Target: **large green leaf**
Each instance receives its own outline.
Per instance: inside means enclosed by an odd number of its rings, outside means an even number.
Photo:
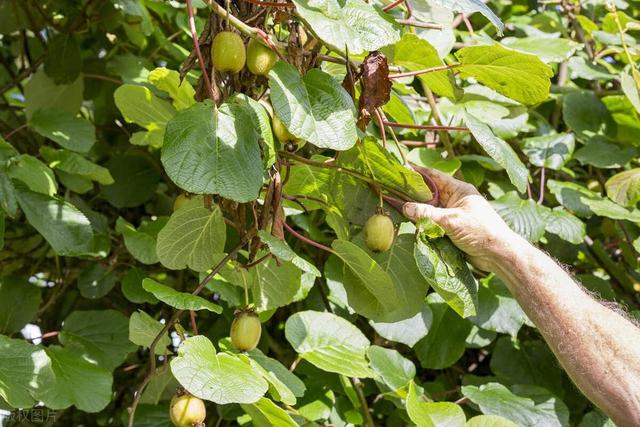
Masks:
[[[35,157],[27,154],[23,154],[13,157],[8,161],[7,174],[11,179],[22,181],[30,190],[49,196],[54,196],[57,192],[57,183],[52,170],[45,164]]]
[[[160,178],[159,167],[150,156],[144,154],[139,152],[132,151],[121,155],[113,157],[104,165],[107,169],[115,182],[102,187],[102,193],[109,203],[118,208],[135,207],[141,205],[153,196]]]
[[[465,349],[465,340],[471,330],[471,323],[467,320],[462,318],[451,308],[446,303],[438,294],[430,294],[428,298],[429,306],[433,314],[433,322],[426,337],[419,341],[414,347],[417,356],[422,366],[428,369],[443,369],[449,367],[461,357]]]
[[[203,298],[193,294],[178,291],[168,286],[157,282],[151,279],[147,278],[143,280],[142,286],[145,290],[151,293],[159,300],[175,308],[182,310],[191,310],[196,311],[205,309],[218,314],[222,312],[222,308],[218,305]]]
[[[113,379],[109,370],[91,363],[85,359],[76,351],[58,346],[50,346],[45,349],[47,355],[50,359],[51,368],[55,377],[53,384],[46,388],[38,391],[36,397],[44,403],[50,409],[63,409],[73,405],[83,412],[99,412],[108,405],[111,400]]]
[[[371,320],[390,322],[400,320],[412,316],[417,310],[407,314],[404,306],[408,302],[401,283],[395,284],[389,273],[382,268],[366,251],[352,242],[336,239],[332,244],[335,254],[343,261],[344,283],[350,307]]]
[[[564,120],[567,127],[575,132],[576,136],[579,140],[586,141],[596,135],[607,135],[615,125],[612,117],[604,104],[594,93],[586,91],[574,91],[563,96],[562,101],[562,108]]]
[[[319,277],[321,274],[317,268],[312,263],[301,257],[293,251],[285,241],[279,239],[261,229],[258,233],[259,237],[268,245],[272,254],[284,261],[288,261],[303,271]]]
[[[495,415],[480,415],[469,419],[465,425],[465,427],[517,427],[517,424],[510,421],[505,418]]]
[[[374,373],[374,379],[382,383],[392,391],[405,387],[414,377],[416,373],[415,365],[409,360],[404,357],[396,350],[372,345],[367,349],[367,356],[370,361],[370,366]]]
[[[269,399],[263,397],[255,403],[251,404],[242,404],[241,406],[244,411],[251,417],[252,423],[255,427],[297,427],[299,426],[284,409],[281,408]]]
[[[285,337],[301,357],[322,370],[353,377],[371,377],[372,373],[365,358],[365,353],[370,343],[361,331],[348,321],[336,315],[324,312],[308,311],[302,311],[294,314],[287,319],[285,326]]]
[[[177,71],[168,69],[163,67],[159,67],[150,72],[147,80],[157,88],[169,94],[169,95],[173,100],[173,106],[178,110],[187,108],[195,103],[194,97],[195,95],[195,91],[187,79],[180,79],[180,75]]]
[[[176,114],[176,110],[170,103],[154,95],[148,87],[138,85],[126,84],[119,87],[114,93],[114,97],[115,103],[118,108],[127,122],[137,124],[143,127],[149,131],[158,130],[160,131],[164,129],[170,119]]]
[[[58,150],[44,146],[39,150],[42,156],[48,162],[50,167],[57,171],[62,171],[68,174],[77,175],[85,179],[97,182],[108,186],[114,182],[109,170],[90,161],[78,154],[67,150]]]
[[[298,14],[314,32],[327,44],[341,51],[345,50],[352,54],[358,54],[395,43],[399,38],[399,32],[389,20],[376,8],[362,0],[294,0]]]
[[[546,231],[558,236],[564,240],[574,244],[578,244],[583,242],[586,235],[586,224],[581,220],[564,209],[564,208],[560,206],[548,211],[546,218]]]
[[[506,142],[498,137],[491,131],[490,127],[469,113],[464,114],[465,123],[478,143],[479,143],[489,156],[505,169],[513,185],[521,192],[525,191],[529,176],[529,172],[510,145]]]
[[[302,397],[305,393],[306,387],[302,381],[277,360],[269,357],[256,348],[249,353],[252,365],[263,373],[264,378],[268,381],[271,387],[270,393],[274,396],[274,399],[279,400],[286,404],[295,405],[298,397]]]
[[[117,282],[118,278],[111,266],[105,266],[100,263],[92,263],[82,270],[78,276],[78,288],[82,296],[89,299],[98,299],[103,297],[111,291]]]
[[[425,303],[420,311],[413,317],[395,322],[386,323],[384,322],[370,322],[372,326],[380,336],[388,340],[402,343],[410,347],[412,347],[427,334],[432,322],[432,313],[428,305]]]
[[[570,39],[564,38],[536,37],[508,37],[502,39],[501,43],[509,48],[514,49],[537,56],[545,63],[557,63],[565,61],[574,54],[577,50],[581,48],[581,44]]]
[[[93,230],[87,217],[74,206],[66,201],[30,191],[19,186],[16,192],[19,204],[29,222],[48,242],[57,254],[67,256],[81,255],[91,253],[93,248]]]
[[[504,284],[496,278],[492,278],[488,286],[480,285],[478,295],[479,305],[478,313],[474,317],[470,319],[473,323],[485,330],[501,333],[509,334],[515,339],[522,325],[531,323],[518,303],[512,296]]]
[[[462,254],[447,237],[429,240],[424,235],[419,235],[415,242],[413,254],[419,270],[424,278],[449,305],[457,313],[462,317],[474,316],[477,312],[478,302],[477,298],[478,286],[477,282],[471,273]]]
[[[25,325],[34,318],[41,302],[41,290],[27,281],[10,276],[8,277],[0,277],[0,333],[9,334],[17,332]]]
[[[78,112],[82,103],[84,86],[82,75],[69,84],[59,85],[46,75],[42,67],[34,74],[25,86],[25,112],[29,120],[35,112],[42,109],[59,110],[74,114]]]
[[[291,65],[281,61],[275,64],[269,74],[269,85],[271,92],[271,101],[276,115],[293,135],[321,148],[329,148],[337,150],[347,150],[355,144],[357,137],[354,103],[350,96],[342,86],[328,74],[318,69],[312,69],[303,76]]]
[[[417,201],[424,202],[431,200],[432,195],[430,190],[419,173],[402,165],[395,156],[388,151],[373,138],[366,138],[354,148],[340,156],[339,160],[339,164],[359,172],[374,179],[381,184],[387,185],[405,193],[413,199]]]
[[[224,197],[241,202],[246,202],[256,199],[263,182],[262,166],[256,126],[247,126],[247,123],[253,123],[252,111],[243,106],[233,103],[224,104],[218,109],[210,101],[204,101],[179,112],[169,122],[166,129],[161,160],[169,177],[180,187],[187,191],[198,194],[218,194]]]
[[[223,252],[226,238],[226,228],[221,210],[216,204],[212,205],[211,209],[206,208],[202,197],[194,197],[188,201],[186,205],[174,212],[165,226],[158,234],[156,247],[159,260],[166,267],[172,269],[183,269],[188,267],[196,271],[205,271],[213,267],[217,258],[216,255]]]
[[[248,281],[254,301],[258,310],[262,311],[276,308],[287,305],[294,301],[301,288],[303,277],[301,270],[291,262],[280,262],[272,258],[261,263],[252,270]],[[240,281],[236,280],[236,284],[243,285],[241,276]]]
[[[82,69],[82,51],[74,32],[61,32],[52,37],[48,43],[48,52],[44,62],[44,70],[48,76],[52,78],[56,84],[61,84],[73,82],[79,75]]]
[[[405,406],[410,419],[419,427],[454,427],[461,426],[465,423],[466,419],[464,412],[460,406],[452,402],[425,402],[420,400],[420,396],[418,396],[415,383],[412,380],[409,385],[409,389]]]
[[[120,312],[113,310],[92,310],[90,311],[74,311],[64,320],[63,327],[59,335],[60,342],[68,349],[73,351],[96,364],[109,370],[114,369],[124,361],[128,353],[135,351],[136,347],[128,340],[128,318]]]
[[[159,259],[156,251],[157,239],[158,234],[166,224],[168,220],[166,217],[159,218],[154,221],[143,220],[138,229],[121,217],[117,217],[115,230],[123,235],[126,247],[130,254],[139,261],[145,264],[152,264],[157,263]]]
[[[194,336],[184,341],[178,349],[178,356],[172,359],[170,364],[172,373],[181,385],[193,395],[219,404],[238,403],[256,403],[268,389],[268,384],[259,371],[253,368],[245,356],[228,353],[217,353],[212,343],[205,336]]]
[[[561,169],[567,161],[571,159],[575,146],[575,142],[573,134],[559,133],[561,134],[552,134],[535,137],[526,138],[522,141],[524,153],[528,156],[531,163],[536,166],[556,170]]]
[[[145,311],[139,310],[131,314],[129,321],[129,340],[134,344],[145,347],[149,347],[163,328],[164,325],[150,316]],[[159,340],[155,348],[155,353],[163,355],[167,352],[166,348],[171,342],[168,335],[165,333]]]
[[[437,51],[430,43],[414,34],[410,33],[406,33],[399,42],[395,44],[393,54],[393,64],[403,67],[408,71],[416,71],[441,66],[444,64]],[[460,89],[456,86],[452,71],[448,70],[422,74],[418,76],[419,80],[436,94],[454,99],[460,95]]]
[[[500,35],[504,29],[504,25],[498,16],[481,0],[432,0],[427,3],[433,7],[434,6],[445,8],[453,11],[467,14],[471,14],[475,12],[479,12],[483,15],[497,28]]]
[[[516,394],[500,383],[490,383],[480,386],[462,386],[462,394],[478,406],[484,414],[501,416],[515,422],[520,426],[531,427],[543,425],[551,427],[568,426],[569,412],[564,404],[551,394],[543,389],[539,389],[521,387],[516,389],[520,392]]]
[[[537,104],[546,100],[549,94],[550,84],[550,79],[553,75],[552,69],[541,61],[537,56],[526,54],[507,48],[497,43],[490,45],[465,47],[459,50],[455,54],[461,64],[458,68],[462,76],[475,78],[481,83],[512,99],[527,105]]]
[[[608,197],[614,201],[622,205],[631,207],[635,206],[640,199],[640,168],[636,168],[619,173],[608,179],[605,185]]]
[[[44,109],[34,112],[29,122],[30,127],[43,136],[52,140],[64,148],[75,151],[84,153],[88,152],[96,141],[94,126],[86,119],[76,116],[76,114],[64,110],[54,109]]]
[[[618,168],[623,167],[632,160],[638,156],[639,150],[635,147],[623,146],[609,142],[605,137],[598,135],[584,142],[586,144],[576,151],[574,157],[582,164],[592,165],[598,168]]]
[[[491,203],[494,208],[500,215],[510,228],[531,242],[537,242],[544,234],[549,209],[537,204],[533,199],[521,199],[516,192],[508,192]]]
[[[0,397],[14,408],[28,408],[34,405],[35,401],[33,396],[44,389],[52,387],[53,375],[51,370],[49,357],[42,348],[32,345],[23,340],[13,339],[0,334]]]

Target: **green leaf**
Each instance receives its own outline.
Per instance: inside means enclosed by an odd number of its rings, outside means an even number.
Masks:
[[[285,326],[285,337],[301,357],[320,369],[329,372],[333,372],[347,376],[363,378],[371,377],[372,373],[365,358],[365,353],[369,345],[369,341],[359,329],[345,319],[330,313],[311,311],[302,311],[294,314],[287,319]]]
[[[34,113],[39,110],[44,109],[63,111],[74,114],[78,112],[82,103],[83,97],[84,85],[82,76],[80,76],[71,83],[66,85],[58,85],[50,78],[45,73],[43,69],[39,69],[31,78],[25,86],[25,112],[28,119],[30,120]]]
[[[48,346],[45,350],[51,361],[51,368],[55,376],[55,382],[48,387],[39,391],[35,397],[40,400],[50,409],[63,409],[73,405],[80,410],[86,412],[99,412],[111,402],[113,378],[108,370],[91,363],[73,350],[56,346]]]
[[[586,164],[601,168],[618,168],[622,167],[638,156],[639,150],[634,147],[623,147],[619,145],[607,142],[605,138],[597,136],[588,140],[583,147],[576,151],[574,158],[578,160],[581,164]]]
[[[178,356],[172,359],[170,363],[172,373],[181,385],[194,396],[220,404],[237,403],[256,403],[268,389],[268,385],[259,371],[253,368],[244,355],[236,355],[229,353],[217,353],[212,343],[205,336],[194,336],[184,341],[178,349]]]
[[[594,214],[614,219],[629,220],[635,222],[640,222],[640,214],[635,211],[630,211],[614,202],[599,195],[578,184],[571,182],[563,182],[554,180],[550,180],[546,183],[549,189],[563,206],[572,211],[577,215],[583,217],[589,217]]]
[[[480,0],[433,0],[427,3],[433,7],[434,6],[445,8],[460,13],[471,14],[475,12],[479,12],[483,15],[497,28],[500,35],[501,35],[504,28],[504,25],[500,19],[485,3]]]
[[[182,310],[191,310],[196,311],[204,309],[218,314],[222,312],[222,308],[220,306],[201,297],[187,293],[177,291],[170,287],[157,282],[151,279],[147,278],[143,280],[142,285],[145,290],[151,293],[159,300],[172,307]]]
[[[564,120],[568,128],[574,131],[579,140],[586,141],[596,135],[607,135],[615,125],[612,117],[607,108],[598,97],[594,93],[585,91],[574,91],[563,96],[562,103],[562,108]]]
[[[274,399],[279,400],[288,405],[295,405],[297,401],[296,397],[302,397],[305,393],[306,387],[304,383],[277,360],[266,356],[258,349],[253,349],[249,354],[252,365],[262,373],[265,379],[269,382],[271,391],[270,392],[274,397]]]
[[[18,187],[16,194],[21,208],[24,212],[29,222],[47,241],[58,255],[69,256],[74,256],[91,253],[93,248],[93,230],[87,217],[71,204],[62,200],[37,193]]]
[[[502,44],[512,49],[514,49],[537,56],[545,63],[557,63],[565,61],[571,57],[578,49],[582,48],[581,44],[567,38],[531,37],[506,37],[501,40]]]
[[[7,173],[10,178],[21,181],[32,191],[49,196],[55,195],[57,191],[57,183],[52,170],[37,158],[27,154],[22,154],[12,158],[8,163]]]
[[[82,53],[79,44],[74,33],[58,33],[49,40],[48,45],[48,51],[44,63],[44,69],[47,75],[52,78],[56,84],[61,84],[73,82],[79,75],[82,69]]]
[[[437,51],[430,43],[414,34],[410,33],[406,33],[399,42],[395,44],[393,54],[393,63],[404,68],[408,71],[415,71],[442,66],[444,64]],[[445,70],[425,74],[421,74],[417,77],[424,85],[440,96],[445,96],[454,99],[459,97],[461,91],[456,85],[452,70]]]
[[[206,271],[214,266],[218,254],[223,253],[226,237],[226,228],[221,210],[217,205],[212,205],[211,210],[204,207],[204,201],[202,197],[194,197],[188,201],[186,205],[174,212],[165,226],[158,234],[156,250],[160,261],[165,267],[172,269],[183,269],[188,267],[196,271]]]
[[[289,304],[295,300],[301,288],[303,276],[299,268],[290,262],[279,262],[272,258],[258,264],[250,273],[249,284],[254,302],[258,311],[264,311],[284,306]],[[236,285],[244,286],[241,276],[240,280],[236,280]]]
[[[436,150],[425,148],[415,148],[408,153],[407,158],[411,162],[423,167],[435,169],[439,170],[450,175],[454,174],[461,166],[461,161],[457,158],[444,158],[441,153]]]
[[[390,322],[400,320],[406,317],[403,304],[405,295],[399,287],[395,286],[391,277],[378,263],[374,261],[368,253],[353,243],[336,238],[331,245],[335,253],[344,263],[344,283],[350,306],[359,313],[372,320]]]
[[[491,202],[491,205],[507,224],[512,229],[523,237],[532,242],[537,242],[544,235],[547,217],[549,214],[549,209],[538,204],[533,199],[521,199],[516,192],[508,192],[499,198]]]
[[[612,80],[614,77],[603,65],[595,64],[580,56],[572,56],[568,62],[569,74],[571,79],[600,80]]]
[[[30,344],[20,339],[13,339],[0,334],[0,398],[15,408],[31,408],[35,402],[33,396],[45,389],[52,387],[53,376],[50,365],[50,361],[44,349]]]
[[[19,331],[28,323],[35,318],[42,299],[40,289],[27,281],[13,276],[7,276],[5,277],[0,277],[0,333],[10,335]]]
[[[74,311],[64,320],[63,327],[59,335],[59,339],[66,349],[72,350],[87,360],[108,370],[112,370],[121,364],[129,353],[137,349],[128,339],[128,318],[120,312],[113,310],[93,310],[91,311]]]
[[[381,184],[394,188],[407,194],[413,199],[417,201],[424,202],[431,200],[432,196],[431,192],[420,174],[413,170],[409,169],[401,164],[398,159],[375,140],[371,138],[366,138],[356,147],[340,156],[339,160],[339,164],[343,166],[348,167],[374,179]],[[347,200],[348,204],[352,200]]]
[[[259,230],[258,234],[261,240],[267,244],[272,254],[284,261],[288,261],[303,271],[311,274],[317,277],[321,276],[320,271],[311,263],[294,252],[285,241],[279,239],[263,230]]]
[[[624,93],[637,112],[640,113],[640,90],[638,84],[630,73],[625,72],[620,75],[620,79],[621,87]],[[632,72],[638,73],[634,69]]]
[[[236,94],[226,100],[231,104],[235,104],[243,108],[248,115],[252,116],[251,121],[262,145],[262,158],[263,166],[266,170],[276,162],[276,150],[273,132],[271,126],[271,118],[266,108],[262,104],[243,94]]]
[[[464,427],[516,427],[518,425],[502,417],[494,415],[478,415],[468,420]]]
[[[9,217],[15,217],[18,212],[18,204],[17,193],[12,181],[9,177],[6,170],[6,166],[0,163],[0,206]]]
[[[537,389],[537,398],[529,398],[525,392],[532,389],[521,388],[522,396],[497,383],[490,383],[480,386],[462,386],[463,395],[479,406],[482,412],[489,415],[498,415],[513,421],[519,426],[530,427],[543,425],[551,427],[568,426],[569,413],[565,405],[555,397],[542,389]]]
[[[425,402],[420,400],[420,396],[418,396],[415,383],[412,380],[409,384],[409,389],[406,401],[406,409],[410,419],[419,427],[433,427],[437,426],[448,427],[462,426],[466,420],[464,412],[460,406],[451,402]]]
[[[490,365],[492,371],[504,385],[523,384],[536,385],[544,388],[556,396],[564,396],[563,379],[563,373],[555,357],[543,341],[528,341],[520,342],[517,349],[508,337],[501,337],[497,341],[492,353]]]
[[[159,300],[152,294],[146,291],[142,287],[142,282],[146,276],[145,272],[143,270],[134,267],[127,271],[121,282],[121,290],[125,297],[130,301],[137,304],[146,303],[156,304]]]
[[[262,164],[260,157],[260,149],[255,126],[246,126],[252,122],[252,112],[246,108],[237,104],[225,103],[218,110],[209,100],[179,112],[167,125],[161,159],[168,175],[178,186],[187,191],[198,194],[216,194],[240,202],[246,202],[256,199],[263,182]]]
[[[88,152],[92,147],[96,140],[95,133],[95,129],[92,123],[74,113],[58,109],[41,109],[33,113],[29,121],[29,126],[39,134],[44,137],[50,139],[65,148],[74,151],[84,153]]]
[[[287,412],[268,399],[263,397],[253,404],[242,404],[241,407],[251,418],[253,427],[298,427],[298,425]]]
[[[415,377],[416,371],[415,365],[409,360],[404,357],[396,350],[372,345],[367,350],[367,356],[370,361],[370,366],[374,373],[374,379],[386,385],[392,392],[404,387]]]
[[[118,217],[116,224],[116,231],[124,236],[125,245],[130,254],[139,261],[145,264],[153,264],[160,261],[156,252],[157,238],[158,234],[169,221],[166,217],[159,218],[154,221],[142,220],[140,227],[136,230],[134,226],[126,221],[122,217]]]
[[[563,207],[557,207],[547,213],[546,220],[546,224],[545,228],[547,232],[557,235],[564,240],[577,245],[584,241],[586,234],[586,224],[576,217],[562,208]]]
[[[532,105],[545,101],[548,97],[550,86],[550,79],[553,75],[552,69],[541,61],[537,56],[522,53],[504,47],[497,43],[490,45],[465,47],[459,50],[455,54],[461,64],[458,68],[462,77],[471,77],[501,94],[527,105]]]
[[[432,323],[432,313],[428,305],[424,304],[420,312],[410,318],[391,323],[377,322],[370,321],[371,325],[379,335],[388,340],[402,343],[410,347],[412,347],[421,339],[427,335]]]
[[[529,176],[529,171],[520,160],[511,146],[503,140],[494,135],[490,128],[471,114],[465,113],[464,118],[465,123],[478,143],[479,143],[489,156],[507,171],[509,178],[515,187],[521,192],[525,191]]]
[[[522,142],[523,148],[523,152],[529,157],[529,161],[535,166],[544,167],[548,169],[559,170],[571,159],[575,146],[575,140],[573,134],[559,133],[561,134],[552,134],[529,138],[525,138]]]
[[[95,181],[101,184],[109,185],[114,182],[109,170],[90,161],[78,154],[67,150],[58,150],[44,146],[40,148],[40,152],[44,159],[48,162],[50,167],[57,171],[62,171],[69,174],[78,175],[89,180]]]
[[[608,179],[605,184],[608,197],[617,203],[625,206],[634,207],[640,200],[640,168],[637,168],[621,172]]]
[[[176,71],[167,69],[163,67],[159,67],[150,72],[147,80],[157,88],[166,92],[173,100],[173,106],[178,110],[186,109],[196,102],[194,99],[195,91],[188,80],[184,79],[181,81],[179,73]]]
[[[129,152],[118,156],[112,157],[105,165],[109,172],[115,182],[106,186],[101,187],[102,193],[109,203],[118,208],[135,207],[140,205],[148,200],[154,195],[160,176],[157,164],[148,156],[139,152]]]
[[[342,86],[328,74],[318,69],[313,69],[303,76],[291,65],[279,60],[269,73],[269,85],[271,92],[271,101],[276,115],[293,135],[321,148],[329,148],[342,151],[348,149],[354,145],[357,139],[355,112],[355,107],[350,96]],[[354,2],[362,0],[346,0]]]
[[[399,38],[398,31],[382,12],[362,0],[347,0],[343,1],[331,0],[294,0],[297,12],[305,23],[322,41],[340,51],[346,50],[351,54],[358,54],[368,51],[372,51],[384,46],[395,43]]]
[[[129,321],[129,340],[133,343],[142,347],[149,348],[152,343],[164,327],[164,325],[150,316],[146,312],[139,310],[131,314]],[[155,353],[161,355],[167,352],[166,347],[171,344],[169,337],[166,333],[160,338],[155,348]]]
[[[89,299],[96,299],[101,298],[109,293],[116,283],[118,278],[111,267],[104,266],[99,263],[91,263],[88,267],[81,271],[78,277],[78,287],[82,296]]]
[[[471,329],[471,323],[465,319],[463,319],[452,309],[447,305],[443,299],[436,294],[430,294],[428,298],[429,306],[433,314],[433,322],[426,337],[419,341],[414,347],[414,349],[422,367],[429,369],[443,369],[449,367],[461,357],[465,349],[465,340]]]
[[[157,97],[146,87],[138,85],[126,84],[119,87],[114,93],[114,97],[115,103],[125,119],[128,123],[134,123],[139,125],[150,131],[164,129],[168,122],[176,113],[175,108],[168,102]]]
[[[504,284],[496,278],[492,278],[488,285],[480,285],[478,294],[479,306],[477,315],[469,320],[484,330],[508,334],[515,340],[522,325],[531,323],[518,303],[513,297]]]
[[[413,254],[420,272],[424,278],[448,304],[457,313],[462,317],[468,317],[476,314],[478,303],[477,299],[478,285],[467,265],[463,254],[446,237],[430,240],[423,236],[419,236],[415,242]]]

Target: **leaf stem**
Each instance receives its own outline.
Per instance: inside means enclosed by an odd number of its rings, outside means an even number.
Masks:
[[[204,63],[203,55],[200,49],[197,33],[195,22],[194,12],[193,11],[192,0],[186,0],[187,9],[188,15],[188,20],[194,47],[202,73],[204,82],[210,98],[215,100],[215,93],[214,91]]]
[[[363,415],[365,419],[364,426],[367,427],[374,427],[375,425],[370,412],[366,398],[362,389],[363,386],[359,379],[355,378],[350,378],[351,383],[356,391],[357,396],[362,406]]]
[[[392,74],[387,77],[390,79],[395,79],[399,78],[412,77],[420,75],[425,74],[453,69],[458,67],[462,64],[458,63],[453,64],[445,65],[424,69],[402,73]]]
[[[539,204],[541,205],[544,201],[545,189],[545,178],[546,170],[544,166],[541,168],[540,179],[540,185],[538,203]]]
[[[405,0],[396,0],[391,3],[383,7],[383,11],[387,12],[388,11],[405,2]]]
[[[456,126],[436,125],[430,125],[408,124],[404,124],[392,122],[385,120],[384,119],[383,124],[390,127],[400,128],[417,129],[421,130],[438,131],[470,131],[467,127]]]
[[[326,251],[330,253],[334,253],[332,249],[301,234],[296,231],[290,226],[285,222],[283,222],[284,228],[291,234],[298,239],[319,249]]]

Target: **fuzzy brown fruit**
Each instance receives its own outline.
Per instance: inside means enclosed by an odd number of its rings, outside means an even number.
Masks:
[[[189,199],[185,194],[181,194],[176,197],[176,198],[173,205],[173,210],[174,212],[184,206],[189,200]]]
[[[383,214],[375,214],[368,219],[364,227],[364,237],[367,247],[374,252],[385,252],[392,246],[395,236],[395,227],[390,217]]]
[[[246,60],[246,51],[244,43],[241,37],[236,33],[228,31],[224,31],[219,33],[214,37],[211,48],[212,60],[215,69],[221,72],[226,72],[237,73],[244,67]]]
[[[247,67],[252,74],[263,76],[269,73],[269,72],[277,60],[277,55],[273,50],[259,42],[253,39],[249,41],[247,48]]]
[[[261,336],[261,323],[257,314],[253,310],[247,309],[236,311],[235,317],[231,326],[230,337],[233,345],[239,352],[247,352],[256,348]]]
[[[180,396],[174,396],[171,401],[170,408],[170,419],[175,426],[182,427],[190,427],[202,424],[206,417],[206,410],[204,402],[200,399],[189,394],[185,394]]]

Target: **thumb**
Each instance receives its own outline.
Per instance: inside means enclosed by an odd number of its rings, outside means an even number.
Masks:
[[[447,209],[437,207],[427,204],[409,202],[404,204],[403,208],[403,212],[406,217],[414,221],[424,218],[428,218],[444,228],[448,224],[447,217],[450,215]]]

